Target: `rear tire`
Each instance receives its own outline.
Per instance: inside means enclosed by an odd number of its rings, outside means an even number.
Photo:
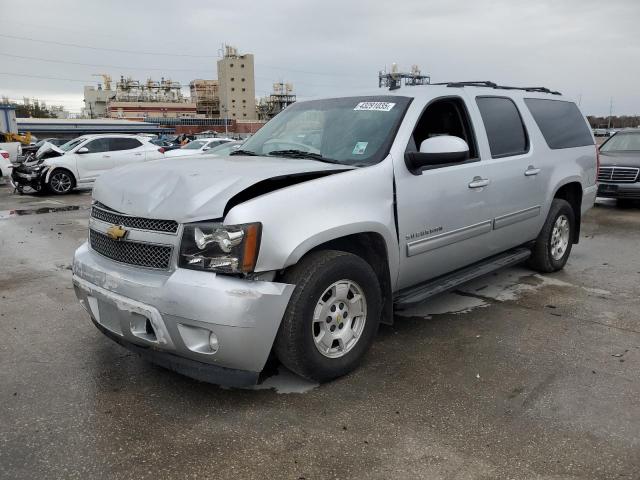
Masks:
[[[381,312],[381,291],[378,279],[371,266],[360,257],[346,252],[328,250],[311,253],[287,271],[281,281],[296,285],[286,310],[275,341],[274,350],[279,360],[289,369],[301,376],[314,381],[325,382],[344,375],[355,369],[373,342],[378,328]]]
[[[75,180],[72,174],[68,170],[62,169],[55,169],[51,174],[47,183],[47,188],[50,192],[54,194],[59,195],[67,194],[71,192],[75,186]]]
[[[569,257],[574,240],[575,230],[575,215],[572,207],[566,200],[555,198],[552,202],[547,218],[532,250],[532,254],[528,261],[529,268],[545,273],[551,273],[562,269],[565,265]]]

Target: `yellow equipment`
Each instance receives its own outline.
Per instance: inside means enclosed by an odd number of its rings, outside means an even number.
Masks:
[[[31,141],[31,133],[27,132],[25,135],[21,135],[13,133],[8,133],[0,134],[4,136],[5,142],[19,142],[23,145],[30,145]]]

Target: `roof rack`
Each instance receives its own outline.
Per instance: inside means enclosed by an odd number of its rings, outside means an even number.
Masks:
[[[463,81],[459,82],[446,82],[436,83],[433,85],[445,85],[449,87],[459,87],[457,88],[468,86],[483,87],[508,90],[521,90],[529,92],[534,92],[547,93],[555,95],[561,95],[561,93],[557,91],[553,91],[545,87],[524,87],[502,86],[490,81]]]

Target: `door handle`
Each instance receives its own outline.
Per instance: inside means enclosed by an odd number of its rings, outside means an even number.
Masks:
[[[110,155],[103,155],[103,158],[110,158]]]
[[[141,153],[136,153],[133,155],[137,156],[141,156],[143,154]]]
[[[477,176],[473,178],[473,179],[468,185],[469,188],[481,188],[489,185],[491,180],[482,178],[482,177]]]
[[[534,176],[540,173],[541,169],[539,168],[533,167],[535,166],[530,165],[524,173],[525,176]]]

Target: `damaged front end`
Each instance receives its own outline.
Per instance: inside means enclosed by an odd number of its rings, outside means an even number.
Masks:
[[[60,156],[64,153],[53,148],[49,148],[39,153],[34,160],[20,164],[12,169],[11,177],[11,181],[14,187],[19,193],[23,193],[25,188],[29,188],[34,191],[39,192],[44,190],[46,177],[51,167],[45,163],[46,159]]]

